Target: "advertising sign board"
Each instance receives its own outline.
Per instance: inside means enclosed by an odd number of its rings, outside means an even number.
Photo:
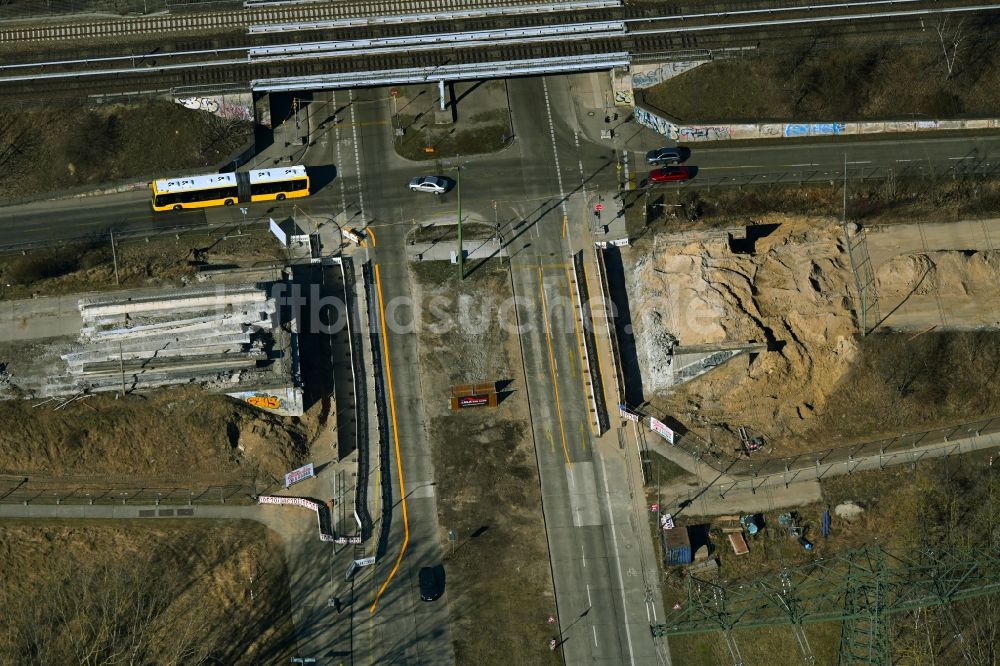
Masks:
[[[669,442],[673,444],[675,440],[675,432],[656,418],[650,417],[650,429],[661,435]]]
[[[285,475],[285,487],[287,488],[294,484],[315,476],[313,464],[311,463],[290,472]]]

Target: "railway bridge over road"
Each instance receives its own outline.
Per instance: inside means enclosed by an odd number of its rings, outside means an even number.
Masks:
[[[694,10],[679,0],[652,5],[625,4],[622,0],[573,0],[543,3],[526,0],[462,0],[438,6],[407,0],[356,4],[274,1],[246,2],[244,7],[208,13],[176,14],[110,19],[62,18],[41,23],[25,19],[0,27],[0,41],[7,51],[0,69],[0,101],[122,94],[205,94],[227,92],[336,89],[423,82],[471,80],[628,68],[633,62],[661,62],[695,50],[705,53],[745,46],[776,48],[794,38],[809,36],[821,25],[825,34],[843,34],[845,39],[890,31],[902,33],[924,30],[926,20],[953,15],[968,17],[969,30],[989,29],[1000,5],[961,0],[864,0],[773,6],[733,5],[731,0],[715,0]]]

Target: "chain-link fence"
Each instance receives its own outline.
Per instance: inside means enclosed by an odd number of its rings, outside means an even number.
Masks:
[[[61,477],[0,473],[0,504],[123,504],[146,505],[166,504],[174,505],[217,504],[254,504],[258,494],[275,489],[249,480],[237,480],[232,482],[208,483],[140,479],[120,480],[97,476],[65,476]]]

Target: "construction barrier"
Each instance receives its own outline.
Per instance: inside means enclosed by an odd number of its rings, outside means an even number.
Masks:
[[[272,496],[263,495],[258,497],[258,504],[299,506],[314,511],[317,517],[320,541],[342,543],[361,543],[361,536],[350,538],[346,537],[336,538],[329,526],[330,522],[329,511],[326,505],[302,497]]]

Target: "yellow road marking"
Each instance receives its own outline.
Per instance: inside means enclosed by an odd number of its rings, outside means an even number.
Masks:
[[[563,214],[562,236],[564,238],[566,237],[567,233],[568,220],[568,216]]]
[[[400,493],[404,530],[404,539],[399,554],[393,567],[377,593],[370,608],[370,613],[374,613],[380,598],[397,572],[402,559],[407,549],[409,540],[408,523],[408,516],[403,472],[401,460],[395,404],[392,382],[391,366],[387,339],[382,292],[380,278],[380,267],[376,263],[375,272],[383,346],[383,353],[385,358],[387,386],[389,397],[396,461],[397,472],[399,479]]]
[[[559,395],[557,375],[555,365],[551,336],[550,325],[548,320],[543,278],[542,269],[538,267],[539,288],[540,288],[542,308],[542,314],[545,325],[546,336],[550,366],[561,436],[563,450],[566,462],[571,469],[572,463],[569,458],[568,451]]]
[[[515,266],[514,268],[517,270],[530,271],[539,269],[548,270],[566,270],[568,265],[564,263],[562,264],[546,264],[530,266]]]
[[[552,431],[546,430],[546,434],[550,443],[550,448],[553,454],[554,452],[555,454],[555,446],[554,439],[551,432]]]
[[[580,426],[580,431],[583,450],[586,451],[587,449],[587,443],[588,439],[586,433],[583,423],[581,421]]]

